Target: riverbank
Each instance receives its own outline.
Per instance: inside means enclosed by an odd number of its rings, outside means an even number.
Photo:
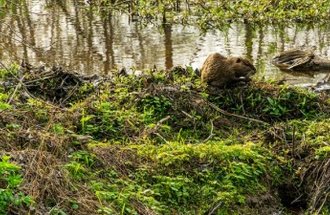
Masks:
[[[325,214],[329,212],[328,187],[329,176],[330,106],[329,96],[315,93],[302,89],[274,83],[252,82],[248,85],[222,90],[209,89],[202,85],[192,69],[178,67],[170,71],[148,71],[140,77],[117,73],[111,78],[90,77],[85,78],[56,67],[42,70],[26,67],[19,69],[15,67],[0,70],[0,145],[2,161],[0,165],[0,186],[3,197],[0,201],[0,213],[16,214],[38,213],[63,214],[233,214],[271,214],[277,212],[292,214],[299,212],[320,212]]]
[[[225,27],[229,27],[232,22],[242,21],[252,23],[286,23],[290,22],[295,23],[325,23],[329,19],[330,3],[326,1],[312,1],[304,0],[300,1],[292,0],[281,1],[273,0],[251,1],[247,0],[233,1],[221,1],[223,2],[209,0],[207,1],[185,1],[185,2],[174,0],[164,2],[154,1],[132,1],[128,4],[124,2],[98,1],[93,1],[89,5],[99,12],[108,14],[109,12],[116,11],[125,12],[131,14],[133,21],[154,22],[158,20],[163,23],[176,23],[197,24],[203,29],[208,29],[217,27],[221,29]]]

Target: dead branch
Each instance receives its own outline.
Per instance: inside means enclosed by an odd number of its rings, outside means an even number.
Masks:
[[[215,110],[224,115],[238,118],[246,120],[255,122],[260,123],[265,125],[269,125],[269,123],[256,119],[247,117],[241,115],[230,113],[222,109],[221,109],[214,104],[208,101],[207,100],[207,104]]]

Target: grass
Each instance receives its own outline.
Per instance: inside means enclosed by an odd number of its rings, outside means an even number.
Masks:
[[[22,201],[15,205],[10,198],[2,200],[4,212],[17,211],[22,214],[37,212],[55,214],[221,214],[269,214],[282,211],[289,215],[292,209],[308,212],[321,211],[325,214],[329,209],[328,191],[329,143],[329,127],[330,105],[328,97],[298,88],[261,82],[253,82],[246,86],[227,89],[210,89],[202,84],[191,68],[176,68],[171,71],[148,71],[141,77],[117,75],[95,87],[81,84],[76,94],[63,102],[62,98],[53,99],[52,94],[45,91],[40,95],[40,89],[29,89],[30,98],[24,96],[27,89],[16,87],[20,78],[15,70],[0,70],[0,82],[10,82],[9,87],[0,87],[1,102],[5,108],[0,110],[0,148],[2,153],[10,156],[10,164],[6,156],[3,162],[14,168],[12,172],[2,175],[1,181],[10,181],[13,173],[20,181],[9,189],[10,195],[19,195]],[[56,77],[43,83],[50,92],[57,81]],[[24,87],[24,81],[31,81],[31,76],[21,80]],[[299,202],[291,203],[300,196]]]
[[[115,10],[116,11],[125,12],[137,16],[140,21],[144,22],[177,23],[197,24],[203,29],[218,27],[219,28],[229,27],[231,22],[242,21],[252,23],[286,23],[290,22],[301,23],[326,23],[329,18],[329,14],[330,2],[319,0],[315,1],[305,0],[300,1],[296,0],[288,0],[280,1],[270,0],[252,1],[248,0],[234,1],[223,1],[221,2],[212,0],[200,1],[187,1],[183,2],[175,0],[161,1],[140,1],[132,1],[128,4],[124,1],[96,1],[92,3],[96,12],[103,12],[108,13]]]

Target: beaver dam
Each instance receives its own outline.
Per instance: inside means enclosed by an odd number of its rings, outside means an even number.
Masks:
[[[330,116],[329,79],[329,63],[320,59],[329,59],[330,36],[330,1],[289,0],[285,1],[213,1],[180,1],[176,0],[160,1],[69,0],[65,1],[22,0],[18,1],[0,1],[0,214],[75,215],[113,214],[128,215],[180,215],[283,214],[330,214]],[[206,87],[194,70],[200,68],[207,54],[218,52],[225,56],[242,56],[235,63],[245,63],[249,68],[243,73],[232,73],[224,83],[213,83],[220,78],[211,74],[202,81],[215,85],[228,87],[224,89]],[[287,55],[274,61],[290,70],[283,72],[272,64],[274,55],[293,48],[305,49],[314,46],[315,56],[305,52]],[[320,70],[314,65],[320,65],[328,71],[295,75],[296,67]],[[230,82],[238,82],[236,87],[225,86]],[[305,86],[316,91],[296,87]],[[14,62],[25,62],[19,66]]]
[[[29,65],[7,67],[0,70],[0,147],[1,151],[0,172],[0,214],[302,214],[330,214],[329,184],[330,176],[330,95],[313,93],[304,89],[274,83],[253,81],[247,85],[228,89],[208,90],[200,81],[191,68],[176,67],[168,71],[147,71],[139,77],[123,74],[114,74],[112,78],[86,77],[68,72],[59,67],[47,68],[34,68]]]

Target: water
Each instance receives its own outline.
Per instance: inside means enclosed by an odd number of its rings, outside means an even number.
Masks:
[[[182,66],[189,65],[195,68],[200,68],[208,53],[219,52],[225,55],[243,56],[251,59],[256,66],[258,72],[256,76],[261,79],[284,80],[290,84],[304,86],[321,86],[325,88],[330,88],[330,84],[324,83],[329,73],[298,74],[284,73],[271,64],[271,60],[278,52],[297,46],[316,46],[316,53],[330,59],[330,26],[322,27],[303,27],[291,24],[287,26],[254,26],[250,24],[234,23],[229,29],[215,30],[204,33],[196,26],[168,25],[164,27],[153,25],[142,25],[137,22],[131,22],[127,15],[118,14],[102,19],[81,1],[69,0],[64,5],[56,1],[28,0],[30,1],[20,1],[12,15],[7,15],[0,23],[0,60],[5,63],[18,62],[24,60],[34,65],[46,63],[50,65],[59,64],[71,70],[86,74],[110,74],[111,70],[124,67],[137,69],[141,70],[156,67],[160,69],[168,69],[174,66]]]

